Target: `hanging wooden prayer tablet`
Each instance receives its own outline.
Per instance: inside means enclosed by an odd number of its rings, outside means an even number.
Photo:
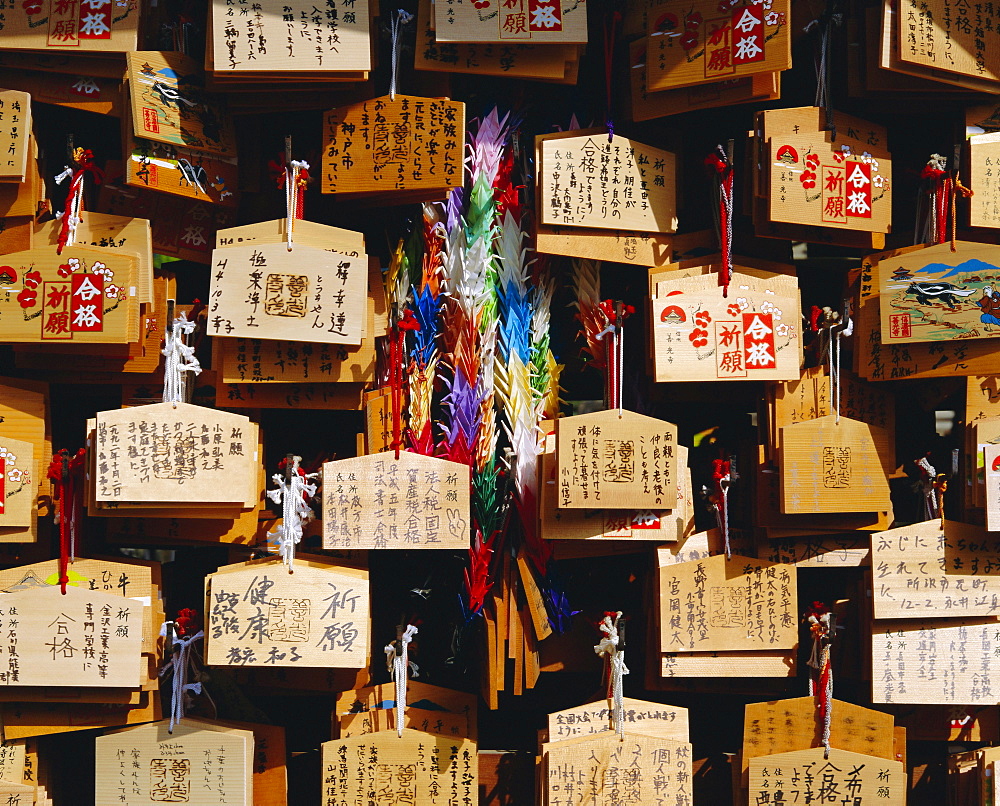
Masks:
[[[799,378],[801,361],[798,285],[795,277],[780,275],[765,279],[739,274],[732,274],[728,297],[723,296],[716,273],[691,277],[663,280],[657,283],[657,292],[652,301],[655,380],[660,381],[768,380],[794,380]]]
[[[137,137],[187,148],[224,157],[235,157],[236,149],[234,126],[222,96],[205,92],[200,67],[193,59],[180,52],[136,51],[127,53],[127,80],[133,130]]]
[[[918,621],[880,621],[872,624],[871,645],[871,674],[873,703],[887,703],[967,705],[995,705],[1000,702],[1000,690],[993,679],[993,666],[1000,657],[1000,623],[994,618],[972,619],[929,619]]]
[[[207,664],[226,666],[361,668],[368,664],[370,603],[367,571],[297,557],[291,574],[284,564],[270,559],[225,567],[206,578],[207,619],[205,627]]]
[[[677,508],[676,426],[665,421],[627,411],[609,410],[556,419],[556,442],[558,507],[563,508],[657,510]]]
[[[328,549],[438,548],[468,549],[470,536],[470,471],[467,465],[400,450],[398,460],[394,450],[325,463],[323,467],[323,548]]]
[[[973,193],[969,200],[969,227],[1000,228],[1000,134],[994,133],[968,137],[969,173],[966,183]]]
[[[735,555],[729,560],[721,554],[703,560],[667,565],[659,569],[660,652],[705,652],[739,650],[777,650],[793,648],[798,644],[798,616],[795,567],[777,564]]]
[[[552,2],[537,0],[456,0],[451,3],[432,3],[435,40],[440,43],[541,43],[584,44],[588,42],[587,5],[579,0],[556,0]]]
[[[830,415],[780,428],[779,462],[781,481],[781,512],[785,514],[810,513],[881,512],[891,509],[888,481],[869,426],[865,422]]]
[[[67,587],[64,595],[57,586],[46,585],[0,595],[2,628],[7,639],[4,661],[0,665],[0,686],[64,686],[138,688],[140,684],[140,657],[143,634],[143,612],[141,603],[100,592]]]
[[[647,10],[648,44],[646,63],[648,91],[654,91],[746,77],[754,74],[786,70],[791,67],[791,0],[778,0],[767,6],[750,2],[720,3],[715,0],[694,0],[690,2],[669,0]]]
[[[367,261],[306,246],[296,246],[290,252],[284,244],[260,244],[255,246],[228,247],[214,251],[207,325],[209,335],[360,345],[365,330]]]
[[[940,244],[879,261],[876,271],[879,283],[882,341],[884,345],[990,338],[1000,337],[1000,246],[959,241],[953,253],[950,243]]]
[[[96,806],[158,806],[163,803],[184,803],[193,806],[216,806],[220,804],[253,805],[252,775],[253,735],[250,731],[231,728],[220,730],[206,728],[201,721],[182,720],[170,732],[168,722],[163,721],[117,731],[96,738]]]
[[[942,531],[940,520],[935,519],[872,534],[872,562],[874,614],[876,619],[923,619],[948,617],[999,616],[1000,611],[1000,535],[988,534],[985,528],[946,520]]]
[[[0,435],[0,528],[11,527],[30,527],[34,516],[37,481],[36,474],[38,470],[33,443],[7,438]]]
[[[97,413],[95,445],[97,463],[94,489],[97,502],[140,503],[244,503],[247,479],[257,477],[256,445],[251,441],[251,422],[244,416],[185,403],[161,403]]]
[[[73,245],[57,255],[54,249],[44,248],[4,255],[0,260],[0,287],[6,286],[5,293],[0,294],[0,340],[7,342],[106,343],[122,344],[139,341],[139,309],[136,284],[136,263],[135,258]]]
[[[383,194],[386,202],[391,203],[394,192],[428,189],[436,197],[441,192],[461,185],[463,180],[463,133],[465,129],[465,104],[443,98],[427,98],[396,94],[395,98],[384,96],[331,110],[325,114],[322,172],[322,192],[344,194]]]
[[[623,697],[625,731],[683,742],[689,741],[688,709],[670,705]],[[606,699],[549,714],[547,721],[547,735],[545,741],[554,742],[598,734],[614,728],[611,721],[612,712]]]
[[[378,793],[378,803],[438,804],[442,806],[467,806],[478,801],[478,764],[476,743],[472,739],[441,736],[405,728],[400,738],[395,731],[386,731],[325,742],[321,746],[323,771],[322,806],[334,806],[367,802],[372,792]]]
[[[750,760],[748,803],[815,803],[843,801],[846,796],[849,802],[857,804],[901,804],[905,802],[908,785],[904,765],[899,762],[832,748],[827,756],[823,746],[760,757]]]
[[[136,49],[139,29],[140,6],[116,0],[93,0],[85,4],[51,2],[41,6],[36,3],[11,4],[7,11],[3,32],[3,45],[5,49],[29,49],[43,51],[67,51],[74,55],[90,51],[125,52]]]
[[[542,223],[548,225],[636,231],[640,232],[671,233],[677,229],[676,203],[675,155],[616,135],[609,144],[606,131],[589,130],[581,134],[572,132],[537,137],[541,159],[539,171],[539,202]]]
[[[679,806],[691,806],[692,746],[687,742],[629,732],[627,728],[623,740],[613,731],[543,744],[542,803],[552,806],[587,806],[594,803],[675,804]]]
[[[11,90],[0,90],[0,156],[0,182],[24,182],[27,177],[28,165],[29,141],[32,129],[31,104],[31,97],[28,93]]]
[[[992,532],[1000,532],[1000,444],[991,444],[984,447],[984,456],[986,516],[986,529]]]
[[[892,200],[891,183],[892,163],[886,144],[887,136],[885,127],[835,112],[836,140],[826,128],[824,110],[817,107],[792,108],[763,111],[763,157],[766,161],[766,184],[760,189],[768,198],[768,216],[770,221],[858,231],[884,233],[890,231]]]
[[[916,7],[901,4],[893,10],[901,17],[896,27],[896,49],[900,60],[906,64],[975,78],[994,86],[1000,83],[1000,54],[992,45],[984,32],[994,32],[1000,25],[1000,11],[990,4],[981,4],[977,7],[962,0],[927,0]]]

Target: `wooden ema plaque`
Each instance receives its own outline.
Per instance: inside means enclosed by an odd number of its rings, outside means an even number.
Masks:
[[[661,282],[652,303],[655,381],[776,380],[799,379],[801,362],[801,329],[798,322],[799,303],[797,279],[779,274],[767,280],[739,274],[733,274],[728,297],[723,297],[717,274],[708,274]]]
[[[0,340],[7,342],[48,342],[99,344],[136,342],[139,338],[139,312],[136,283],[136,260],[127,256],[73,245],[58,255],[52,249],[44,248],[4,255],[0,269],[0,286],[7,286],[6,293],[0,295]]]
[[[872,535],[872,562],[874,614],[876,619],[921,618],[1000,616],[1000,535],[989,534],[984,528],[946,520],[943,532],[940,521],[936,519],[877,533]]]
[[[140,5],[100,0],[85,5],[60,3],[56,0],[46,0],[42,3],[12,4],[7,10],[3,34],[4,49],[28,49],[42,51],[67,51],[75,55],[90,51],[123,52],[137,49]]]
[[[31,97],[28,93],[11,90],[0,90],[0,152],[3,156],[0,160],[0,182],[24,182],[27,177],[30,134],[32,130],[31,105]]]
[[[881,337],[883,344],[895,344],[993,338],[1000,336],[1000,246],[959,241],[955,253],[948,242],[878,262],[881,321]]]
[[[623,741],[613,730],[588,736],[543,744],[543,802],[552,806],[585,806],[597,803],[623,803],[646,804],[667,803],[687,806],[691,805],[691,745],[687,742],[652,736],[626,731]]]
[[[466,715],[434,710],[427,710],[407,705],[404,715],[404,727],[423,733],[427,733],[439,736],[478,740]],[[378,708],[359,713],[334,716],[334,737],[343,738],[396,730],[396,712],[394,708]]]
[[[309,221],[304,219],[294,219],[292,224],[293,230],[293,248],[298,245],[322,249],[351,257],[362,257],[366,250],[364,233]],[[240,247],[281,244],[285,246],[287,238],[287,219],[277,219],[269,221],[221,229],[216,232],[216,248]]]
[[[38,467],[34,454],[34,445],[29,442],[12,439],[0,436],[0,529],[14,527],[31,528],[35,512],[35,499],[38,482],[36,476]]]
[[[722,554],[702,560],[668,565],[659,570],[660,652],[705,652],[757,650],[783,650],[796,647],[798,642],[796,583],[797,573],[794,566],[785,566],[735,555],[729,560]]]
[[[206,661],[208,665],[230,666],[360,668],[368,664],[370,603],[367,571],[308,560],[296,558],[293,574],[281,563],[271,559],[224,567],[206,578]]]
[[[872,696],[875,703],[966,705],[995,705],[1000,702],[1000,689],[993,689],[993,666],[1000,652],[1000,623],[995,618],[985,619],[928,619],[915,623],[911,621],[886,621],[873,623],[871,639],[872,675]]]
[[[401,450],[397,460],[393,451],[324,463],[322,492],[323,548],[328,549],[441,548],[467,550],[470,536],[470,469],[465,465]]]
[[[896,30],[896,46],[900,61],[919,68],[929,68],[974,78],[995,87],[1000,83],[1000,54],[989,43],[985,31],[993,32],[1000,27],[1000,15],[993,6],[980,6],[947,0],[928,0],[915,6],[901,4],[893,10],[900,18]]]
[[[395,99],[384,96],[328,111],[325,115],[322,172],[322,192],[355,195],[382,194],[388,204],[399,191],[429,191],[433,198],[463,182],[463,134],[465,130],[465,104],[443,98],[427,98],[396,94]]]
[[[989,532],[1000,532],[1000,444],[995,444],[984,447],[985,488],[984,492],[986,504],[986,527]]]
[[[132,134],[131,118],[126,118],[123,124],[123,140],[125,159],[125,183],[131,187],[154,190],[168,194],[234,209],[238,204],[239,177],[235,158],[219,156],[190,148],[146,139]],[[146,216],[155,221],[157,216],[147,212]]]
[[[158,806],[163,803],[185,803],[194,806],[216,806],[221,803],[248,806],[253,805],[252,784],[253,734],[249,731],[208,725],[200,720],[183,720],[168,733],[168,722],[159,722],[110,733],[96,738],[96,806]]]
[[[477,738],[477,699],[475,695],[410,680],[407,685],[406,727],[423,730],[417,727],[426,715],[444,715],[445,722],[451,726],[464,725],[459,735],[470,738]],[[365,687],[339,693],[333,715],[333,724],[341,726],[345,717],[377,711],[392,712],[395,708],[395,684],[387,683],[369,687]],[[389,728],[384,718],[374,716],[369,724],[378,729],[364,732],[374,732],[378,730],[395,729],[395,722]]]
[[[179,52],[136,51],[127,53],[127,81],[133,131],[137,137],[225,157],[233,157],[236,153],[235,131],[222,96],[205,92],[200,68],[191,58]]]
[[[888,482],[869,425],[843,416],[838,424],[836,414],[780,428],[779,464],[781,479],[781,513],[786,514],[809,513],[881,512],[891,509]]]
[[[556,441],[558,501],[559,508],[655,510],[676,509],[677,502],[676,426],[668,422],[627,411],[611,410],[560,418],[556,422]]]
[[[96,502],[210,504],[237,504],[245,501],[247,479],[256,477],[256,447],[250,439],[252,423],[244,416],[184,403],[161,403],[97,413],[95,445],[97,463],[94,489]]]
[[[587,5],[580,0],[557,0],[550,2],[535,0],[456,0],[451,3],[432,3],[435,39],[440,43],[527,43],[586,44],[588,40]]]
[[[285,245],[261,244],[220,249],[214,252],[207,325],[209,334],[227,337],[261,338],[355,345],[360,345],[365,330],[367,261],[301,245],[289,251]]]
[[[756,758],[750,761],[748,799],[750,804],[769,803],[821,803],[848,802],[857,806],[875,806],[880,803],[893,804],[904,804],[908,787],[905,768],[901,762],[869,756],[843,750],[831,749],[827,759],[823,746]]]
[[[788,70],[791,66],[791,0],[777,0],[769,7],[744,0],[721,4],[715,0],[694,0],[690,3],[668,0],[648,10],[646,71],[648,90],[654,91],[743,78],[754,74]]]
[[[581,227],[671,234],[677,227],[675,154],[617,136],[609,144],[606,132],[589,130],[581,134],[574,132],[538,138],[541,161],[539,171],[539,197],[542,225]]]
[[[625,697],[623,701],[625,731],[687,743],[689,738],[688,709],[679,707]],[[605,732],[612,729],[611,713],[606,699],[548,714],[546,742],[555,742],[579,738]]]
[[[322,804],[328,806],[368,802],[374,792],[377,803],[438,804],[442,806],[467,806],[478,801],[478,764],[476,743],[470,739],[438,736],[405,728],[401,738],[393,730],[325,742],[321,746],[323,771]]]
[[[992,133],[968,137],[969,171],[968,186],[975,192],[969,201],[969,227],[1000,228],[1000,134]]]
[[[868,232],[886,233],[890,231],[892,199],[891,186],[891,156],[886,149],[886,128],[835,112],[836,140],[831,141],[831,132],[824,130],[824,111],[816,107],[793,108],[762,112],[764,135],[763,151],[768,163],[767,175],[768,218],[773,222]]]
[[[130,599],[69,587],[63,595],[58,587],[46,585],[3,594],[0,598],[5,633],[8,637],[4,663],[0,668],[0,684],[7,686],[62,686],[136,688],[140,686],[140,665],[136,659],[140,656],[143,636],[143,605]]]

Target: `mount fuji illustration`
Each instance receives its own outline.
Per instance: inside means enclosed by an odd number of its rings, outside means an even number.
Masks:
[[[950,266],[944,263],[933,263],[915,271],[915,274],[931,274],[937,277],[944,278],[959,274],[991,272],[1000,272],[1000,267],[975,258],[964,261],[956,266]]]

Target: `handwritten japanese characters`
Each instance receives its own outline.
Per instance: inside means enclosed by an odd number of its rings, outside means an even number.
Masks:
[[[548,806],[584,806],[591,803],[669,803],[678,806],[692,806],[691,760],[691,745],[687,742],[629,732],[627,727],[623,742],[613,731],[543,744],[543,802]]]
[[[755,74],[785,70],[791,68],[791,1],[779,0],[768,6],[749,2],[718,3],[711,0],[696,0],[686,3],[668,0],[647,11],[647,86],[653,91],[742,78]]]
[[[813,513],[882,512],[891,509],[888,481],[872,435],[871,427],[864,422],[834,415],[823,417],[780,428],[779,460],[781,488],[781,512],[785,514]]]
[[[323,467],[323,547],[327,549],[440,548],[463,549],[468,547],[470,536],[470,472],[467,465],[400,450],[397,460],[394,450],[325,463]]]
[[[849,802],[855,806],[876,806],[880,804],[904,803],[908,786],[904,766],[901,762],[874,757],[832,748],[827,759],[823,747],[806,749],[755,758],[750,761],[748,801],[752,804],[765,803],[796,803]]]
[[[125,0],[87,0],[82,3],[6,3],[4,18],[0,23],[0,35],[3,39],[4,48],[49,51],[69,51],[75,53],[91,51],[126,52],[137,48],[140,7]]]
[[[35,506],[35,495],[38,482],[36,476],[37,469],[33,443],[0,436],[0,528],[9,527],[30,527],[34,516]]]
[[[263,244],[255,246],[228,247],[214,251],[207,325],[209,334],[227,337],[282,339],[333,344],[360,345],[365,330],[367,265],[364,260],[305,246],[297,246],[290,253],[285,245]]]
[[[139,315],[136,285],[136,267],[134,258],[78,246],[65,248],[60,256],[45,248],[3,255],[0,264],[0,286],[6,286],[6,293],[0,294],[0,339],[7,342],[111,343],[120,344],[138,341]]]
[[[256,444],[253,440],[250,421],[244,416],[183,403],[162,403],[98,413],[96,420],[94,493],[97,502],[200,503],[243,503],[246,498],[247,480],[257,478]]]
[[[587,5],[581,0],[446,0],[440,3],[432,3],[436,41],[444,43],[459,42],[481,43],[502,42],[584,44],[588,41]]]
[[[796,570],[794,566],[781,565],[735,555],[729,560],[722,554],[702,560],[667,565],[659,569],[659,623],[661,652],[706,652],[736,650],[778,650],[796,647],[798,639],[796,585]]]
[[[159,806],[164,803],[183,803],[192,806],[215,806],[222,803],[249,806],[253,803],[251,779],[254,737],[250,731],[231,728],[208,727],[199,720],[183,720],[169,732],[168,722],[156,722],[106,734],[96,738],[96,806]]]
[[[970,227],[1000,228],[1000,134],[992,133],[968,137],[969,161],[969,177],[968,184],[975,194],[969,199],[970,210],[969,221]]]
[[[985,32],[994,32],[1000,25],[1000,11],[990,4],[973,4],[964,0],[928,0],[917,5],[905,4],[893,10],[900,18],[895,26],[896,46],[899,59],[906,64],[975,78],[994,86],[1000,82],[1000,56]]]
[[[395,99],[384,96],[328,111],[325,116],[322,173],[322,189],[324,193],[353,194],[385,193],[391,202],[393,192],[423,190],[437,194],[462,184],[465,122],[465,104],[444,99],[427,98],[396,94]]]
[[[244,667],[297,667],[362,668],[368,664],[370,596],[367,571],[297,558],[293,574],[282,563],[268,560],[225,567],[206,578],[207,618],[206,628],[207,664]]]
[[[625,697],[623,701],[625,731],[685,742],[689,739],[688,709]],[[555,742],[603,733],[611,729],[611,712],[605,699],[595,702],[548,714],[547,726],[548,742]]]
[[[876,269],[879,285],[882,343],[888,345],[915,342],[935,342],[1000,337],[1000,246],[959,241],[953,253],[950,243],[932,246],[879,261]]]
[[[27,176],[29,145],[31,130],[31,97],[28,93],[11,90],[0,90],[0,182],[24,182]]]
[[[98,592],[68,587],[63,595],[57,586],[43,585],[0,595],[1,627],[6,640],[4,658],[0,668],[0,686],[61,686],[139,688],[141,680],[139,659],[143,636],[143,613],[141,604],[133,600]]]
[[[193,59],[179,52],[135,51],[127,54],[128,71],[127,76],[133,131],[140,138],[180,146],[223,157],[234,157],[236,149],[234,128],[222,97],[205,91],[199,65]]]
[[[984,528],[946,520],[943,532],[939,520],[933,520],[872,534],[872,563],[874,614],[876,619],[1000,616],[1000,536],[989,534]]]
[[[212,0],[210,18],[210,63],[213,72],[222,77],[282,72],[295,72],[328,75],[339,72],[367,71],[371,70],[369,0],[327,0],[319,5],[291,0],[261,0],[245,10],[241,4],[230,0]]]
[[[718,289],[718,275],[708,274],[657,282],[657,292],[652,302],[655,377],[657,381],[736,380],[798,380],[801,363],[801,330],[798,320],[798,286],[795,277],[780,275],[765,279],[737,273],[732,276],[729,297],[723,297]]]
[[[990,705],[1000,703],[1000,691],[993,688],[993,667],[1000,649],[1000,623],[995,618],[974,620],[956,619],[928,619],[917,623],[910,621],[875,622],[871,636],[872,656],[872,702],[881,703]]]
[[[322,744],[323,783],[321,803],[325,806],[364,802],[373,798],[378,804],[433,803],[443,806],[467,806],[478,799],[478,765],[476,743],[470,739],[436,735],[405,728],[400,739],[393,730],[333,740]]]
[[[815,107],[794,108],[761,112],[763,147],[767,180],[760,189],[767,197],[769,221],[869,232],[888,232],[891,221],[891,156],[886,147],[887,134],[884,127],[835,112],[836,141],[825,128],[823,111]]]
[[[537,140],[541,157],[539,172],[539,202],[542,223],[546,225],[628,230],[641,232],[672,233],[677,229],[676,206],[675,154],[617,136],[609,143],[605,132],[589,131],[582,134],[541,135]]]
[[[559,508],[656,510],[673,509],[677,506],[677,451],[676,426],[668,422],[626,411],[605,411],[560,418],[556,422],[557,491]]]

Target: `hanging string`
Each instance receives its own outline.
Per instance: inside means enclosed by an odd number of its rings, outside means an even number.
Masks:
[[[833,339],[831,353],[831,382],[833,386],[831,390],[831,395],[836,417],[835,423],[839,425],[841,413],[841,336],[850,336],[853,332],[853,319],[845,313],[844,319],[833,328]]]
[[[831,52],[831,38],[832,28],[842,25],[843,15],[837,12],[837,3],[833,0],[828,0],[824,13],[818,18],[811,21],[804,29],[807,33],[814,29],[818,32],[819,41],[815,63],[817,85],[814,104],[825,112],[825,130],[831,132],[831,142],[836,142],[836,129],[830,88],[832,67]]]
[[[944,511],[945,495],[947,490],[948,482],[947,474],[941,473],[935,475],[933,485],[937,503],[937,515],[940,521],[940,527],[943,533],[945,529],[945,515]]]
[[[200,630],[192,636],[168,635],[174,630],[175,622],[166,622],[161,628],[159,635],[165,638],[172,637],[171,658],[160,671],[159,676],[164,676],[168,670],[172,671],[171,692],[171,711],[168,732],[172,734],[175,725],[179,723],[185,714],[185,695],[192,693],[199,696],[202,692],[201,682],[187,683],[188,671],[191,661],[192,643],[204,639],[204,632]]]
[[[935,481],[938,475],[936,469],[930,462],[928,455],[914,461],[920,473],[920,484],[923,494],[925,520],[932,520],[938,512],[937,491]]]
[[[307,473],[300,467],[301,457],[290,455],[279,463],[279,473],[272,475],[272,481],[278,485],[277,489],[267,491],[267,495],[273,502],[282,504],[282,523],[269,536],[274,537],[278,547],[278,552],[291,574],[293,569],[296,548],[303,536],[303,526],[314,518],[315,514],[309,503],[318,490],[317,483],[309,483],[318,478],[318,473]]]
[[[829,758],[833,702],[833,675],[831,661],[831,648],[834,632],[834,616],[822,602],[814,602],[806,615],[813,641],[811,654],[807,664],[815,670],[810,676],[810,692],[815,699],[821,724],[821,739],[825,758]]]
[[[630,673],[624,662],[624,619],[621,611],[611,612],[607,611],[598,626],[603,636],[594,648],[596,654],[605,659],[604,677],[607,689],[607,697],[611,714],[612,726],[619,738],[624,739],[624,724],[623,677]]]
[[[728,288],[731,280],[734,200],[734,170],[730,156],[720,143],[713,153],[706,157],[705,164],[714,170],[713,177],[718,204],[717,221],[721,255],[720,284],[723,288],[723,296],[728,298]]]
[[[915,243],[929,243],[938,244],[943,243],[946,236],[948,203],[950,196],[950,179],[947,174],[947,158],[937,153],[931,155],[921,172],[922,185],[918,202],[918,230],[915,234]],[[920,235],[919,224],[922,210],[923,212],[923,229]],[[926,199],[926,211],[922,202]]]
[[[54,498],[58,503],[55,513],[55,521],[59,528],[59,583],[62,594],[65,594],[68,583],[68,565],[75,561],[78,527],[82,512],[83,480],[86,463],[86,451],[81,449],[71,458],[67,449],[62,449],[52,457],[46,476],[53,482]]]
[[[391,395],[393,430],[393,438],[392,447],[395,452],[395,458],[398,459],[403,446],[402,433],[402,407],[405,335],[407,331],[420,332],[421,326],[410,308],[406,308],[401,319],[390,334],[390,356],[389,379]]]
[[[957,226],[956,203],[956,198],[959,194],[964,198],[969,198],[974,195],[974,191],[966,186],[961,182],[957,172],[956,172],[953,179],[951,187],[951,208],[950,212],[951,220],[951,235],[950,239],[952,252],[957,252]]]
[[[712,475],[714,490],[714,506],[718,526],[723,536],[725,553],[727,560],[732,556],[730,541],[728,507],[728,497],[731,484],[731,461],[723,459],[714,459]]]
[[[304,219],[304,205],[305,191],[309,178],[309,163],[303,160],[291,160],[284,169],[284,187],[286,199],[286,246],[288,251],[293,251],[293,237],[294,221]]]
[[[397,9],[390,17],[390,27],[391,47],[390,66],[391,70],[389,94],[391,100],[395,100],[397,84],[397,79],[400,50],[399,38],[402,27],[407,25],[414,19],[413,15],[402,9]]]
[[[202,370],[193,346],[187,344],[187,337],[194,332],[197,325],[195,321],[187,319],[186,312],[181,312],[179,316],[173,319],[167,329],[164,340],[164,346],[161,352],[165,357],[164,364],[164,381],[162,401],[171,403],[186,402],[188,397],[187,373],[200,374]]]
[[[414,635],[419,631],[415,625],[408,624],[405,629],[397,628],[397,639],[384,647],[387,658],[387,664],[390,676],[395,685],[395,703],[397,735],[401,738],[403,734],[405,711],[407,704],[407,686],[408,678],[411,671],[414,678],[419,676],[417,665],[408,659],[408,648]]]
[[[605,350],[606,380],[605,398],[608,410],[617,409],[620,418],[622,414],[624,349],[623,326],[626,319],[635,312],[635,307],[619,302],[608,299],[597,304],[609,324],[594,336],[595,340],[603,341]]]
[[[608,142],[612,143],[614,134],[614,125],[612,115],[612,80],[617,31],[618,26],[622,18],[621,14],[617,9],[607,15],[604,25],[605,86],[606,90],[606,125],[608,133]]]
[[[103,182],[104,172],[94,164],[93,154],[89,149],[75,148],[72,159],[77,168],[66,166],[65,170],[54,178],[58,185],[69,178],[70,182],[63,212],[57,215],[61,222],[57,245],[57,254],[61,254],[64,247],[74,245],[78,225],[82,219],[84,199],[84,181],[86,174],[90,174],[98,185]]]

